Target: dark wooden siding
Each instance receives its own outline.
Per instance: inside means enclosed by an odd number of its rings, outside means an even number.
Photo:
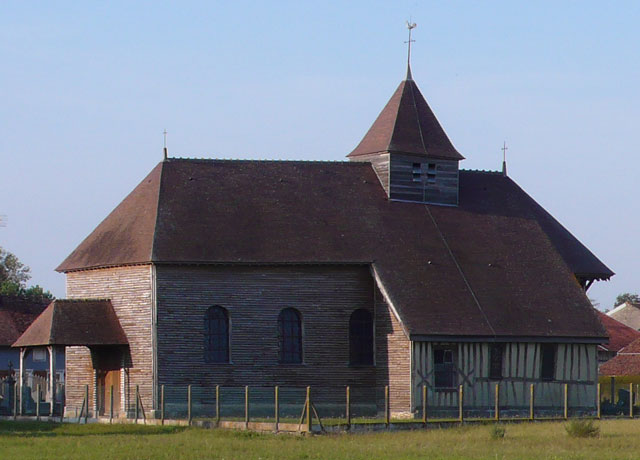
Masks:
[[[391,199],[449,205],[458,205],[458,162],[450,160],[427,159],[423,157],[405,155],[393,153],[390,159],[390,191],[389,195]],[[433,184],[427,179],[428,173],[428,164],[435,165]],[[421,175],[419,181],[414,181],[414,164],[420,164]]]

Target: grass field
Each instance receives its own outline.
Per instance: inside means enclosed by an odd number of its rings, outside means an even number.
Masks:
[[[307,437],[190,428],[131,425],[64,425],[30,422],[0,422],[0,457],[11,459],[204,459],[428,459],[640,459],[640,420],[608,420],[597,423],[601,431],[600,438],[578,439],[568,437],[562,423],[557,422],[505,424],[506,433],[503,439],[491,439],[491,425],[478,425],[456,428],[346,435],[330,435]]]

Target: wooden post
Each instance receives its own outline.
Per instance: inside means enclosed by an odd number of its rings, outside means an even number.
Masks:
[[[422,410],[422,423],[425,424],[427,423],[427,386],[423,384],[422,393],[422,401],[423,405]]]
[[[250,404],[249,399],[249,386],[245,386],[245,429],[248,429],[248,426],[250,418],[249,408]]]
[[[634,397],[633,388],[633,383],[630,383],[629,386],[629,414],[630,418],[633,418],[633,395]]]
[[[161,419],[161,425],[164,425],[165,419],[165,385],[163,384],[160,389],[161,390],[160,395],[160,399]]]
[[[87,424],[88,420],[89,408],[88,410],[89,404],[89,392],[88,385],[85,385],[85,424]]]
[[[311,387],[307,385],[306,390],[306,422],[308,433],[312,433],[312,428],[311,407]]]
[[[275,386],[274,392],[275,406],[275,431],[278,432],[279,430],[279,386]]]
[[[188,424],[190,427],[192,420],[192,386],[190,383],[187,388],[187,393],[188,412],[187,414]]]
[[[610,388],[611,400],[611,404],[615,404],[615,377],[611,377],[610,382]]]
[[[55,367],[56,359],[55,346],[51,345],[47,347],[49,352],[49,376],[50,374],[49,383],[50,407],[50,416],[53,418],[56,398],[55,392],[56,388],[55,380],[56,381]],[[63,408],[60,409],[63,411]]]
[[[25,348],[20,348],[20,353],[19,362],[20,366],[18,383],[19,381],[19,415],[23,415],[23,394],[24,376],[25,378],[24,371],[24,362],[25,352],[26,352]]]
[[[36,395],[37,393],[36,400],[36,418],[38,422],[40,419],[40,391],[41,389],[40,384],[37,384],[36,389]]]
[[[600,419],[601,417],[601,385],[599,382],[597,385],[597,402],[596,400],[597,406],[596,404],[597,412],[597,418]]]
[[[463,385],[459,385],[459,421],[462,422],[463,422],[463,395],[464,397],[463,389]]]
[[[111,424],[113,420],[114,400],[114,393],[113,395],[114,386],[110,384],[109,401],[109,405],[110,409],[109,410],[109,423]]]
[[[530,385],[530,412],[529,416],[530,420],[534,420],[534,385],[532,382]]]
[[[564,418],[565,420],[568,419],[568,384],[565,383],[564,386]]]
[[[346,421],[347,429],[350,430],[351,426],[351,405],[350,390],[350,386],[346,386]]]
[[[137,424],[139,416],[139,409],[138,405],[139,397],[139,385],[136,385],[135,388],[135,423]]]
[[[499,400],[499,383],[495,383],[495,412],[494,416],[496,421],[499,421],[500,417]]]
[[[18,412],[18,399],[19,383],[16,381],[14,384],[13,413],[14,420],[18,419],[17,418]]]
[[[385,395],[385,407],[384,422],[387,427],[389,426],[390,422],[390,414],[389,393],[389,387],[390,386],[386,385],[384,390],[385,392],[384,397]]]
[[[216,385],[216,423],[219,424],[220,420],[220,389],[219,385]]]

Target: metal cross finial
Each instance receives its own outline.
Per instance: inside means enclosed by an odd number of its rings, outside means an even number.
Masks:
[[[407,68],[407,80],[411,80],[412,78],[410,66],[411,58],[411,43],[416,41],[411,39],[412,31],[412,29],[416,28],[418,24],[407,21],[406,20],[407,27],[409,31],[409,40],[404,42],[409,44],[408,45],[408,49]]]
[[[503,176],[507,176],[506,156],[506,152],[508,149],[508,147],[506,145],[506,141],[504,141],[503,144],[503,146],[501,150],[503,151],[503,159],[502,172]]]
[[[168,156],[167,141],[167,132],[165,128],[163,132],[164,140],[164,144],[163,148],[164,160],[166,160]]]

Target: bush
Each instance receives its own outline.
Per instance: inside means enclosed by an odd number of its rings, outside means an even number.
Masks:
[[[491,429],[490,433],[491,439],[495,440],[504,438],[506,431],[506,430],[503,426],[496,424],[494,424]]]
[[[569,424],[565,426],[567,433],[570,437],[581,438],[598,437],[600,433],[599,427],[595,426],[593,420],[572,420]]]

